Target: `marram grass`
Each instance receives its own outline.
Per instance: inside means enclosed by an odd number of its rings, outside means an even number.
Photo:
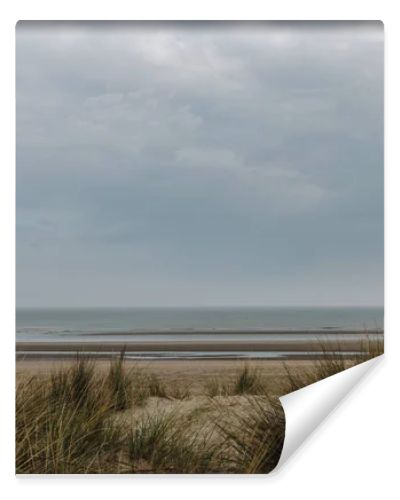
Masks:
[[[203,397],[193,395],[189,386],[176,385],[169,387],[156,375],[137,368],[127,370],[123,351],[118,358],[112,360],[106,373],[95,369],[95,363],[80,356],[70,367],[62,367],[49,375],[18,376],[16,390],[16,473],[28,474],[139,473],[267,473],[276,466],[283,445],[285,421],[276,388],[271,389],[262,373],[246,364],[230,379],[212,378],[205,382]],[[372,338],[360,345],[360,354],[349,360],[327,352],[308,369],[297,372],[286,368],[285,388],[279,394],[290,392],[384,352],[382,342]],[[163,401],[170,404],[171,411],[158,406]],[[149,401],[157,402],[156,406],[149,406]],[[196,400],[200,405],[192,406]]]

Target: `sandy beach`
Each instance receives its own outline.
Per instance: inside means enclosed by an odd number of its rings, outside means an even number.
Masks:
[[[222,360],[208,359],[186,360],[133,360],[125,359],[126,370],[139,370],[143,372],[151,373],[161,378],[167,387],[189,388],[192,396],[204,395],[204,388],[210,380],[217,379],[221,381],[233,380],[244,366],[248,366],[260,373],[266,382],[271,393],[278,395],[286,394],[287,386],[287,370],[301,374],[314,370],[316,361],[312,360],[294,359],[284,361],[278,360],[246,360],[238,359]],[[61,369],[68,368],[73,364],[75,360],[48,357],[46,358],[26,358],[17,360],[16,367],[17,380],[26,376],[30,377],[35,375],[46,376]],[[106,359],[96,359],[95,363],[96,371],[104,373],[109,369],[110,361]]]
[[[187,381],[196,385],[203,377],[207,378],[217,376],[221,378],[233,376],[237,370],[241,368],[246,364],[246,360],[219,360],[209,359],[187,360],[131,360],[125,359],[126,368],[139,368],[153,372],[163,377],[163,380],[168,383]],[[37,358],[31,359],[29,358],[17,360],[16,365],[16,370],[17,378],[19,375],[48,374],[59,369],[70,366],[75,361],[66,359],[61,360],[49,357],[51,358]],[[251,368],[256,368],[263,372],[266,376],[275,377],[283,376],[286,374],[282,361],[270,360],[250,360]],[[310,360],[293,360],[285,362],[291,367],[301,369],[313,366],[314,362]],[[109,360],[103,359],[99,359],[95,361],[96,369],[102,371],[109,369]]]

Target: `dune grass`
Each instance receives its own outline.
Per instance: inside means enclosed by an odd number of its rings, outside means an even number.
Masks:
[[[71,366],[63,367],[47,375],[24,376],[18,377],[16,391],[16,472],[29,474],[76,473],[263,473],[271,471],[278,461],[283,443],[285,423],[282,407],[277,399],[276,383],[273,387],[260,371],[246,364],[231,377],[211,378],[204,382],[203,396],[193,395],[189,386],[178,383],[168,387],[156,374],[137,368],[126,369],[123,351],[118,358],[112,359],[106,372],[96,370],[93,362],[79,355]],[[360,352],[351,359],[327,352],[309,368],[295,371],[286,366],[285,390],[280,390],[280,395],[289,392],[341,371],[346,368],[382,353],[384,343],[377,337],[371,337],[360,346]]]
[[[197,430],[186,420],[176,412],[167,413],[162,411],[153,415],[145,415],[131,431],[128,440],[128,454],[131,472],[176,473],[197,473],[216,472],[221,465],[217,458],[219,447],[210,440],[211,432],[206,436],[202,435],[201,430]]]
[[[111,467],[118,450],[118,444],[121,438],[121,430],[110,421],[111,406],[108,396],[103,397],[107,392],[103,382],[95,382],[93,368],[86,360],[80,359],[69,369],[59,371],[46,380],[36,377],[20,381],[16,393],[16,473],[81,473],[106,471]]]
[[[260,375],[258,371],[254,369],[252,369],[246,364],[243,368],[238,374],[233,386],[233,390],[234,394],[259,394],[265,392],[263,387],[260,379]]]
[[[236,374],[234,378],[230,381],[214,377],[208,380],[205,385],[205,393],[210,397],[242,395],[246,394],[253,395],[262,395],[266,393],[265,384],[258,370],[250,367],[247,363]]]
[[[219,396],[229,396],[231,393],[231,385],[224,380],[214,377],[206,381],[204,389],[205,394],[212,398]]]
[[[234,426],[228,434],[208,411],[207,405],[190,410],[188,414],[180,414],[180,405],[191,397],[189,388],[176,386],[168,392],[166,385],[155,375],[134,370],[128,371],[124,364],[124,354],[111,361],[109,369],[106,373],[97,373],[91,360],[79,356],[70,367],[64,367],[46,376],[24,377],[18,381],[16,392],[16,473],[125,473],[154,472],[163,473],[199,473],[246,472],[255,470],[255,466],[246,463],[247,457],[253,461],[258,452],[238,454],[239,441],[245,450],[245,440],[252,439],[248,446],[249,450],[254,448],[254,436],[239,433],[240,426]],[[254,388],[257,379],[254,373],[247,365],[230,385],[230,391],[237,397]],[[145,411],[146,401],[150,398],[175,402],[174,411],[156,410],[150,413]],[[230,404],[223,409],[224,418],[236,421],[242,413],[231,408]],[[264,443],[258,444],[269,450],[270,443],[267,437]],[[214,400],[213,411],[219,411],[219,402]]]
[[[228,454],[229,471],[237,473],[268,473],[275,467],[279,459],[284,439],[285,419],[282,407],[277,399],[273,399],[265,396],[246,396],[247,404],[246,411],[234,410],[234,418],[230,415],[229,423],[222,415],[217,424],[221,433],[225,438],[225,443],[234,451]]]
[[[384,352],[384,339],[383,335],[379,335],[376,333],[374,334],[367,334],[361,342],[360,348],[361,356],[360,362],[370,359],[374,358],[383,354]]]
[[[118,358],[114,360],[112,360],[110,366],[107,378],[107,385],[110,391],[111,401],[112,407],[117,411],[125,410],[131,406],[133,399],[132,379],[126,371],[124,364],[124,359],[125,351],[123,350]]]
[[[321,345],[321,350],[323,354],[320,359],[316,359],[311,368],[299,370],[292,370],[287,363],[283,362],[286,372],[286,381],[284,393],[289,393],[336,374],[346,369],[376,357],[382,355],[384,351],[384,341],[383,336],[375,333],[367,334],[361,339],[357,350],[350,356],[342,354],[338,346],[331,345],[329,351],[325,345]],[[333,350],[335,346],[337,351]]]

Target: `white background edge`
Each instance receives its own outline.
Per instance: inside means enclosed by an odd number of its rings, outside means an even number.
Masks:
[[[285,414],[286,423],[284,444],[278,464],[274,472],[279,472],[292,457],[296,454],[303,444],[329,416],[348,397],[358,384],[363,382],[378,363],[384,358],[380,356],[360,364],[286,395],[280,398]]]
[[[222,495],[231,499],[262,495],[276,495],[280,498],[349,498],[353,496],[365,498],[398,498],[399,413],[398,392],[399,369],[395,354],[399,351],[399,320],[397,312],[399,300],[399,208],[399,96],[400,80],[398,63],[400,34],[399,17],[395,1],[348,1],[324,2],[305,0],[301,2],[280,0],[272,5],[268,2],[203,1],[194,3],[172,0],[167,2],[147,0],[144,5],[116,0],[112,2],[98,1],[21,1],[2,3],[0,20],[2,75],[0,81],[1,116],[0,223],[2,238],[0,266],[1,284],[2,338],[0,436],[0,462],[1,488],[5,498],[56,499],[91,496],[97,500],[121,495],[170,498],[202,498],[206,495],[217,498]],[[247,477],[101,477],[51,478],[33,477],[19,480],[14,477],[14,273],[14,167],[15,163],[14,110],[14,28],[17,19],[126,19],[382,19],[385,25],[386,99],[385,173],[385,328],[386,354],[365,384],[361,384],[313,434],[280,472],[269,476]]]

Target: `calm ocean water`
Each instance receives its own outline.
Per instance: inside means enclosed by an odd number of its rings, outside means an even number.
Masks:
[[[114,308],[84,309],[16,309],[16,337],[18,341],[34,341],[103,340],[125,338],[131,332],[138,340],[142,337],[148,339],[161,337],[175,339],[183,334],[187,338],[196,338],[196,331],[200,330],[202,337],[212,337],[225,336],[224,331],[230,332],[229,335],[235,337],[235,330],[238,336],[250,336],[258,330],[278,332],[290,331],[297,332],[325,329],[330,330],[375,330],[383,328],[383,308],[376,307],[360,308],[284,308],[242,307],[238,308],[134,308],[118,309]]]

